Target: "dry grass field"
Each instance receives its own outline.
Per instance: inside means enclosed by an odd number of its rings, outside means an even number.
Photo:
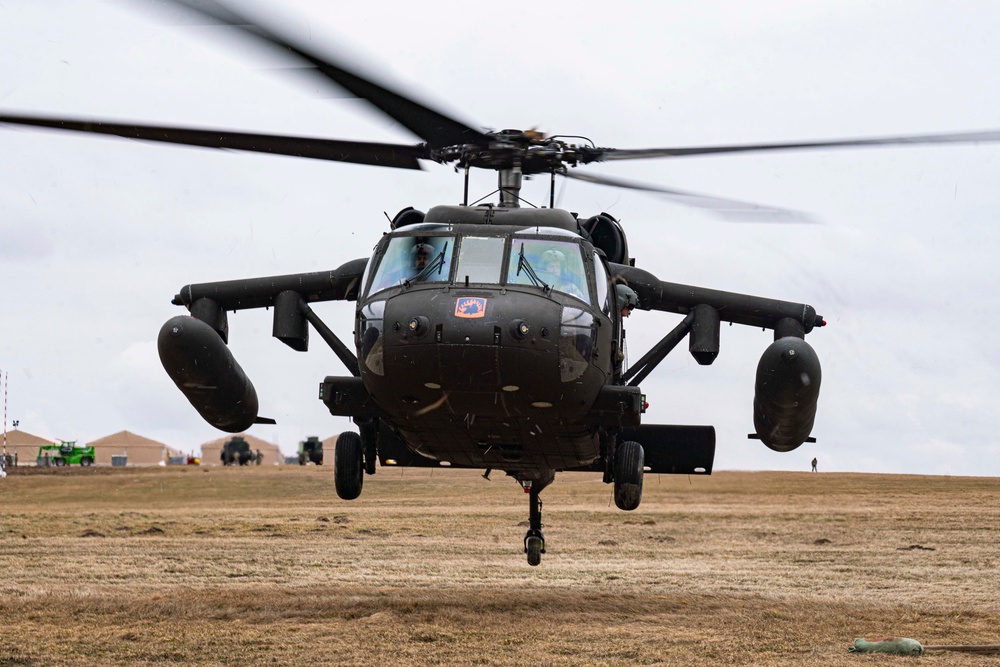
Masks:
[[[520,549],[528,498],[498,472],[490,483],[472,472],[379,470],[355,502],[340,501],[333,491],[332,468],[286,466],[239,469],[204,468],[51,470],[17,469],[0,482],[0,665],[855,665],[887,664],[907,658],[847,654],[854,637],[909,636],[928,644],[1000,644],[1000,480],[983,478],[724,472],[708,477],[648,477],[642,507],[630,514],[614,509],[609,489],[596,476],[563,474],[542,494],[548,551],[539,568],[529,567]],[[1000,657],[930,652],[920,660],[940,665],[1000,665]]]

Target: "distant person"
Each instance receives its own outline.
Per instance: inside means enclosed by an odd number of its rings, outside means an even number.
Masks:
[[[818,462],[817,458],[813,457],[811,464],[812,468],[811,471],[814,472],[818,472]]]
[[[261,450],[257,449],[256,452],[255,462],[258,466],[262,464],[264,456]]]

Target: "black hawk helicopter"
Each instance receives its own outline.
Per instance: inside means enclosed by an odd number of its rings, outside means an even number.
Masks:
[[[398,212],[370,258],[351,260],[335,270],[183,286],[172,302],[191,313],[170,319],[161,329],[157,343],[162,364],[176,385],[209,424],[233,434],[269,420],[260,416],[256,390],[228,349],[228,311],[273,308],[273,335],[296,351],[308,350],[310,324],[342,361],[350,374],[324,378],[318,394],[332,415],[351,417],[360,431],[340,434],[334,449],[334,478],[337,494],[348,501],[361,495],[364,478],[381,466],[467,468],[506,472],[529,494],[529,528],[522,541],[529,564],[538,565],[545,550],[539,493],[562,471],[602,472],[620,510],[635,510],[641,502],[644,473],[711,474],[715,449],[714,427],[645,424],[642,382],[683,339],[698,364],[710,365],[719,353],[721,321],[773,330],[773,340],[758,362],[753,410],[754,436],[775,451],[788,452],[811,440],[821,381],[821,364],[804,336],[826,323],[813,306],[663,281],[633,264],[623,226],[606,212],[584,217],[554,207],[554,184],[546,208],[521,208],[520,185],[525,176],[548,175],[667,194],[684,203],[710,208],[744,208],[765,217],[788,212],[578,172],[575,168],[595,162],[752,151],[999,140],[1000,131],[831,141],[625,150],[598,147],[578,137],[544,135],[532,130],[479,131],[246,18],[220,2],[173,1],[203,18],[279,48],[413,132],[423,144],[391,144],[133,124],[0,113],[0,122],[206,147],[261,152],[404,169],[420,169],[421,160],[453,165],[465,173],[464,203]],[[634,308],[682,314],[684,319],[634,365],[623,365],[624,320]],[[308,304],[333,300],[356,301],[353,351],[326,326]],[[469,171],[475,167],[498,172],[498,203],[469,203]]]

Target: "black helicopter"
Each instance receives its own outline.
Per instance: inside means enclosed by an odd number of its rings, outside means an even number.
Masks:
[[[269,420],[260,417],[256,390],[228,349],[228,312],[251,308],[273,308],[273,335],[297,351],[308,350],[310,325],[341,359],[350,374],[324,378],[319,396],[332,414],[351,417],[360,431],[342,433],[334,448],[334,480],[340,498],[358,498],[366,474],[376,474],[376,466],[449,467],[504,471],[529,494],[529,528],[523,541],[529,564],[538,565],[545,550],[539,493],[562,471],[600,471],[623,511],[640,506],[644,473],[712,474],[716,436],[713,427],[644,424],[642,382],[684,338],[698,364],[710,365],[718,355],[721,321],[774,330],[774,339],[758,363],[753,412],[755,436],[773,450],[788,452],[810,440],[821,382],[821,365],[804,336],[825,323],[812,306],[661,281],[633,263],[623,227],[606,212],[584,218],[554,207],[554,186],[546,208],[521,208],[521,178],[540,174],[672,194],[700,207],[730,207],[741,203],[581,173],[575,168],[601,161],[788,149],[998,140],[997,132],[815,142],[627,150],[598,147],[574,138],[518,130],[478,131],[256,24],[220,3],[174,0],[179,5],[296,56],[325,77],[403,125],[424,141],[414,146],[78,120],[0,113],[0,122],[120,136],[135,139],[269,153],[416,170],[423,160],[453,165],[465,173],[464,203],[398,212],[370,258],[354,259],[331,271],[187,285],[172,300],[191,314],[170,319],[160,331],[158,345],[163,367],[204,419],[221,430],[236,433]],[[624,319],[634,308],[678,313],[685,318],[634,365],[623,365]],[[308,304],[331,300],[356,301],[354,351],[324,324]],[[469,203],[469,172],[476,167],[498,172],[497,204]],[[780,215],[780,211],[751,206],[757,213]]]

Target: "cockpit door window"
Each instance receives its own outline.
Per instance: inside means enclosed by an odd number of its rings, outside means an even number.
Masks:
[[[593,353],[594,325],[594,318],[592,314],[577,308],[567,306],[563,308],[559,342],[559,364],[561,381],[566,382],[578,379],[586,370],[592,358]]]

